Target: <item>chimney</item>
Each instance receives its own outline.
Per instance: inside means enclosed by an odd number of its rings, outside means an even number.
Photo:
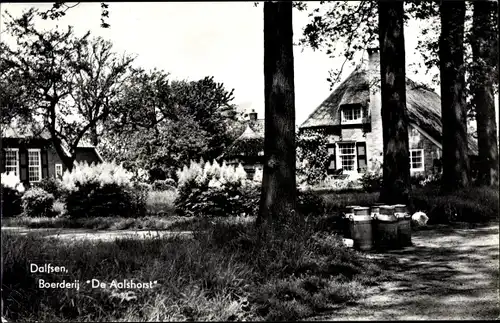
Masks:
[[[248,114],[249,116],[249,120],[252,121],[256,121],[257,119],[257,114],[254,109],[251,110],[253,111]]]
[[[380,55],[379,48],[377,47],[369,47],[371,48],[367,48],[368,56],[368,64],[367,69],[369,76],[370,84],[370,88],[374,85],[378,85],[380,81]]]
[[[380,74],[380,57],[379,48],[377,47],[372,47],[367,49],[368,55],[368,67],[370,71],[375,71]]]

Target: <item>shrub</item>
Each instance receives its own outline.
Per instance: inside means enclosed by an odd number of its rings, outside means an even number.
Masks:
[[[423,188],[414,191],[413,196],[414,207],[415,211],[422,211],[426,213],[429,218],[429,224],[439,223],[464,222],[475,223],[486,222],[492,219],[498,219],[499,205],[498,188],[486,187],[472,187],[455,192],[446,194],[440,194],[438,189],[431,189]]]
[[[309,191],[303,191],[305,192],[298,191],[297,198],[297,208],[299,212],[304,215],[323,215],[325,212],[325,203],[323,199],[319,194]]]
[[[49,217],[55,215],[52,208],[55,200],[53,195],[38,187],[33,187],[26,192],[22,197],[22,204],[25,216],[32,217]]]
[[[378,191],[382,188],[383,178],[383,171],[381,162],[375,159],[371,158],[370,161],[370,168],[366,172],[359,180],[363,188],[367,192],[374,192]]]
[[[122,166],[114,163],[104,163],[99,165],[76,164],[72,172],[66,172],[63,177],[63,185],[68,192],[66,199],[66,207],[69,215],[76,218],[84,217],[115,216],[129,217],[144,216],[146,212],[146,208],[147,190],[139,185],[133,185],[132,180],[132,174],[124,169]]]
[[[180,215],[189,216],[218,216],[239,215],[248,214],[249,210],[248,205],[243,194],[246,186],[251,184],[247,179],[247,175],[241,164],[236,167],[225,164],[225,161],[221,166],[216,162],[197,163],[192,161],[189,167],[186,166],[177,172],[178,180],[178,196],[175,202],[176,210]]]
[[[361,188],[362,186],[360,182],[360,178],[356,178],[352,176],[347,176],[344,178],[335,178],[331,176],[327,176],[324,180],[320,182],[317,188],[322,189],[322,188],[326,189],[330,189],[336,191],[353,190]]]
[[[170,179],[160,180],[155,180],[152,185],[152,188],[155,190],[159,191],[163,191],[167,190],[174,191],[176,190],[176,184],[175,180],[168,178]]]
[[[35,187],[38,187],[53,195],[56,200],[62,197],[64,193],[64,189],[62,184],[61,181],[55,178],[49,177],[50,178],[45,178],[43,179],[39,182],[34,184]]]
[[[23,184],[20,182],[18,177],[12,172],[8,173],[3,173],[0,175],[1,189],[1,201],[2,217],[9,217],[17,215],[22,212],[21,197],[25,190]]]
[[[169,214],[174,214],[175,208],[174,202],[177,196],[176,191],[168,190],[163,191],[152,191],[148,192],[146,206],[148,214],[160,215]]]
[[[412,177],[412,184],[418,187],[437,186],[441,184],[441,174],[437,173],[439,174],[433,174],[426,176],[423,175],[415,177]]]

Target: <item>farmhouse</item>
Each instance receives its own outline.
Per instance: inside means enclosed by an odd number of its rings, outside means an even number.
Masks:
[[[14,172],[19,177],[20,181],[29,186],[30,183],[38,182],[47,177],[62,177],[63,172],[68,168],[63,162],[56,150],[51,140],[50,134],[46,131],[40,131],[36,133],[30,129],[21,129],[17,127],[9,126],[2,126],[1,148],[2,154],[0,172]],[[96,148],[89,144],[82,142],[76,149],[76,162],[99,163],[104,162]],[[62,148],[66,155],[69,156],[69,150],[66,144],[62,143]]]
[[[373,48],[369,53],[368,60],[363,62],[333,91],[307,119],[300,127],[300,130],[313,129],[324,130],[327,137],[330,159],[327,172],[332,173],[356,174],[361,173],[383,161],[383,147],[380,88],[380,62],[378,50]],[[442,126],[441,119],[441,103],[439,95],[407,78],[406,83],[407,109],[410,122],[409,126],[410,164],[411,175],[427,175],[441,171],[441,156],[442,152],[441,137]],[[477,144],[470,135],[469,140],[469,154],[477,156]]]

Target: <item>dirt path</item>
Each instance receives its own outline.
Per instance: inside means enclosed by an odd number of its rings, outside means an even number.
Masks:
[[[334,313],[309,319],[313,320],[421,320],[500,319],[499,278],[499,223],[471,229],[436,226],[424,231],[418,231],[413,234],[413,246],[399,251],[394,251],[387,254],[370,254],[374,258],[393,258],[394,264],[387,270],[395,273],[392,281],[384,283],[380,286],[367,291],[367,297],[354,306],[348,306],[337,309]]]
[[[179,231],[157,230],[102,230],[80,229],[54,228],[41,228],[33,229],[21,227],[3,227],[1,231],[23,235],[27,235],[31,234],[48,238],[55,238],[67,241],[76,241],[84,239],[89,240],[93,240],[110,241],[122,238],[145,239],[151,239],[151,238],[179,236],[192,237],[192,231]]]

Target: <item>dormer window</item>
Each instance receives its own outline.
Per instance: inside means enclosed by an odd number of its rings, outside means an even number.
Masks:
[[[361,106],[357,105],[359,106],[355,106],[343,107],[341,111],[342,120],[342,124],[352,124],[361,123],[362,121],[363,114]]]

